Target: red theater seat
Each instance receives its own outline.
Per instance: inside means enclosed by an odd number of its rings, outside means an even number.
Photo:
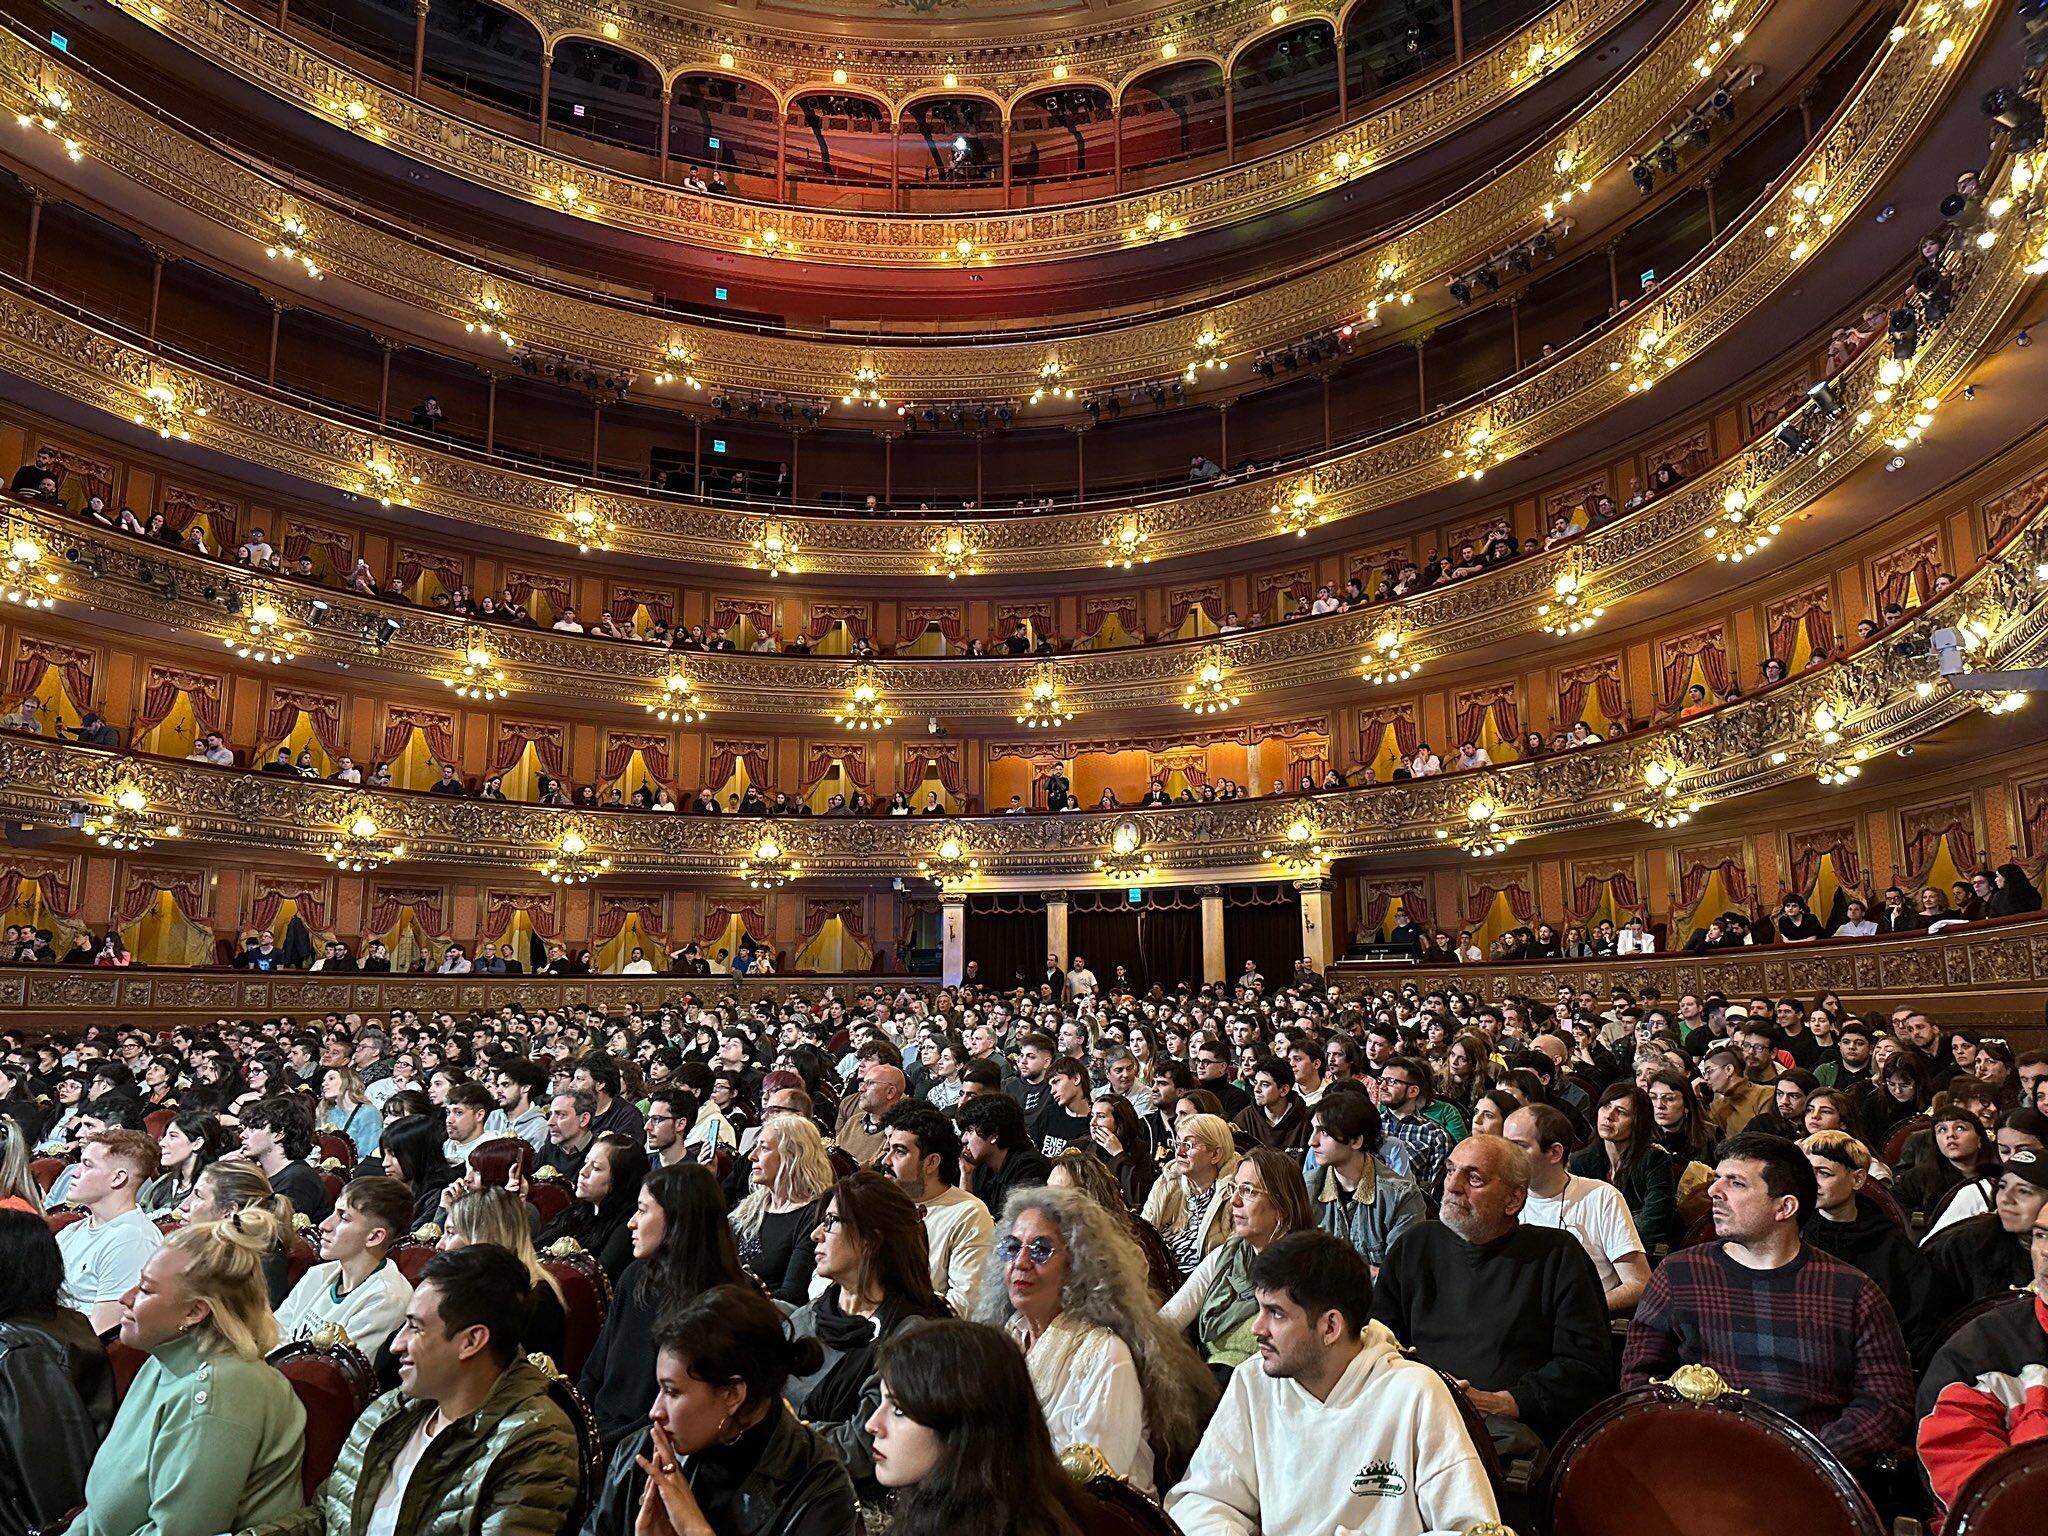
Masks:
[[[270,1361],[288,1379],[306,1412],[305,1445],[301,1484],[309,1502],[334,1465],[352,1427],[378,1391],[371,1363],[355,1345],[316,1334],[313,1339],[283,1345],[269,1356]]]

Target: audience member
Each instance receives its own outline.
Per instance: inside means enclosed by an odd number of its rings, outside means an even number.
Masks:
[[[926,1232],[931,1281],[955,1313],[963,1314],[972,1303],[993,1237],[993,1218],[980,1200],[959,1188],[961,1137],[950,1119],[925,1103],[907,1102],[894,1107],[883,1120],[887,1144],[881,1166],[919,1207]]]
[[[413,1288],[388,1255],[409,1229],[413,1201],[409,1189],[400,1181],[379,1175],[362,1175],[347,1184],[319,1231],[321,1261],[308,1270],[276,1313],[280,1336],[287,1340],[302,1339],[324,1325],[339,1325],[364,1356],[373,1359],[404,1319]]]
[[[0,1209],[0,1536],[27,1536],[29,1530],[54,1526],[83,1502],[85,1484],[97,1450],[115,1415],[114,1381],[105,1349],[83,1315],[60,1302],[64,1265],[56,1242],[40,1213]]]
[[[85,1218],[65,1226],[56,1236],[64,1267],[63,1304],[85,1314],[98,1334],[120,1323],[126,1299],[162,1238],[154,1222],[136,1203],[141,1187],[158,1172],[158,1147],[144,1132],[113,1128],[86,1137],[67,1199],[85,1210]]]

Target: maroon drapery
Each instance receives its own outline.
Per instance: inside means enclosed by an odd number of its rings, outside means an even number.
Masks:
[[[422,732],[436,761],[445,764],[452,764],[456,758],[453,718],[445,713],[409,706],[393,704],[388,706],[382,756],[388,760],[403,751],[415,727]]]
[[[339,697],[293,689],[279,688],[272,692],[267,721],[267,735],[270,740],[280,741],[290,733],[300,712],[306,715],[318,740],[331,753],[338,753],[341,734],[341,702]],[[402,749],[404,738],[400,737],[398,745]],[[386,751],[386,756],[392,755],[395,748]]]
[[[1695,861],[1686,865],[1681,874],[1680,902],[1689,907],[1697,903],[1713,876],[1718,872],[1732,902],[1747,903],[1750,895],[1746,870],[1740,860],[1733,857],[1725,857],[1717,861],[1705,863]]]
[[[396,923],[401,907],[411,906],[425,931],[431,936],[439,937],[446,932],[443,911],[444,892],[435,888],[391,887],[380,886],[374,889],[371,907],[366,919],[366,931],[375,935],[387,932]]]
[[[517,912],[527,912],[535,934],[544,939],[554,938],[559,929],[558,891],[552,890],[541,892],[509,892],[487,891],[484,918],[485,937],[495,939],[508,931]]]
[[[168,892],[186,917],[202,925],[206,904],[204,893],[206,877],[203,872],[156,866],[140,866],[128,871],[128,881],[117,909],[117,922],[124,924],[134,921],[146,911],[159,892]]]
[[[1559,727],[1568,728],[1582,719],[1582,712],[1588,695],[1596,690],[1604,714],[1611,720],[1625,719],[1625,706],[1620,679],[1617,672],[1610,668],[1597,672],[1587,669],[1561,679]]]
[[[1668,703],[1680,703],[1696,660],[1711,692],[1718,698],[1726,693],[1730,679],[1725,645],[1721,633],[1715,632],[1689,635],[1667,644],[1663,669],[1664,694]]]
[[[661,898],[649,896],[605,896],[600,899],[594,938],[601,944],[615,938],[624,928],[629,918],[637,915],[642,929],[652,938],[665,933]]]
[[[491,773],[502,773],[518,761],[526,746],[532,745],[543,768],[558,778],[563,774],[564,752],[563,727],[513,720],[499,722],[490,769]]]
[[[1836,828],[1810,833],[1794,833],[1790,841],[1792,888],[1803,894],[1810,894],[1814,887],[1822,859],[1832,857],[1837,877],[1846,888],[1861,889],[1862,871],[1852,828]]]
[[[906,748],[904,785],[907,791],[922,781],[928,770],[935,770],[940,782],[949,794],[957,795],[963,792],[963,778],[959,752],[956,744],[919,744]]]
[[[96,660],[92,652],[29,635],[21,635],[17,640],[17,652],[10,682],[10,691],[17,696],[25,695],[37,687],[47,671],[54,668],[59,674],[72,701],[81,708],[91,707]]]
[[[283,881],[265,883],[258,891],[252,904],[249,927],[258,930],[269,929],[285,900],[296,900],[301,915],[311,930],[324,930],[327,920],[326,899],[320,887]]]
[[[734,916],[741,917],[744,932],[758,940],[766,939],[765,905],[759,902],[714,904],[708,908],[699,933],[699,944],[712,942],[721,936]]]
[[[1397,705],[1368,710],[1360,722],[1360,756],[1368,762],[1377,754],[1386,728],[1391,725],[1394,729],[1396,744],[1404,757],[1412,755],[1419,741],[1419,727],[1413,715],[1412,705]]]
[[[806,767],[801,779],[807,785],[815,785],[830,769],[835,760],[839,761],[854,784],[865,790],[871,786],[872,779],[869,766],[867,745],[856,743],[842,743],[825,744],[813,743],[808,748]]]
[[[671,740],[665,735],[650,733],[612,732],[607,734],[603,776],[606,780],[617,779],[624,771],[635,750],[643,753],[647,767],[654,777],[666,783],[670,780]]]
[[[759,786],[766,781],[767,744],[763,742],[721,740],[713,739],[707,787],[715,789],[724,784],[732,777],[736,765],[744,762],[751,782]]]
[[[1476,924],[1482,922],[1497,896],[1505,895],[1511,911],[1519,922],[1528,923],[1534,921],[1534,907],[1530,893],[1520,881],[1505,880],[1496,883],[1491,881],[1474,886],[1468,893],[1467,903],[1468,923]]]

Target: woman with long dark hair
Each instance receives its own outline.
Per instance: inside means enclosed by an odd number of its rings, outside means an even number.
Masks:
[[[87,1473],[115,1412],[114,1383],[104,1347],[83,1315],[60,1304],[64,1265],[54,1237],[40,1213],[0,1209],[0,1534],[18,1536],[35,1527],[55,1524],[82,1502]],[[8,1131],[16,1144],[25,1140],[18,1131]]]
[[[140,1209],[153,1216],[180,1208],[190,1197],[203,1170],[234,1149],[229,1137],[212,1113],[189,1111],[177,1114],[159,1137],[160,1173],[145,1183],[137,1196]]]
[[[1902,1156],[1891,1191],[1917,1225],[1923,1225],[1950,1192],[1963,1185],[1988,1180],[1987,1191],[1994,1190],[2001,1170],[1997,1150],[1979,1117],[1959,1103],[1946,1103],[1934,1112],[1930,1132],[1916,1134],[1908,1143],[1921,1143]]]
[[[703,1164],[686,1162],[654,1170],[641,1184],[629,1222],[633,1259],[620,1276],[605,1321],[578,1382],[595,1415],[601,1443],[611,1448],[645,1418],[656,1385],[648,1368],[657,1317],[665,1308],[682,1305],[717,1285],[732,1283],[758,1288],[739,1261],[721,1190],[711,1170]]]
[[[839,1453],[860,1489],[873,1490],[872,1445],[865,1426],[880,1399],[875,1348],[912,1321],[951,1315],[931,1283],[926,1229],[919,1207],[893,1179],[873,1170],[862,1170],[838,1181],[828,1193],[815,1233],[816,1273],[828,1282],[825,1291],[791,1317],[792,1333],[816,1338],[824,1351],[821,1366],[789,1381],[786,1391],[791,1407]]]
[[[1134,1213],[1143,1209],[1158,1177],[1158,1167],[1151,1157],[1142,1122],[1132,1101],[1124,1095],[1109,1092],[1094,1100],[1089,1111],[1090,1133],[1097,1155],[1107,1166],[1128,1209]]]
[[[444,1155],[445,1128],[439,1114],[407,1115],[385,1126],[379,1147],[385,1174],[406,1183],[414,1194],[414,1226],[436,1218],[440,1210],[443,1191],[460,1176],[462,1170]]]
[[[1079,1536],[1088,1526],[1085,1498],[1059,1465],[1027,1368],[1014,1343],[993,1328],[961,1320],[942,1320],[908,1326],[878,1351],[881,1400],[868,1422],[878,1483],[896,1492],[890,1536],[952,1536],[971,1529],[979,1536]]]
[[[1714,1149],[1719,1139],[1714,1127],[1706,1121],[1690,1080],[1676,1069],[1662,1068],[1649,1074],[1643,1087],[1655,1126],[1652,1140],[1670,1156],[1679,1221],[1689,1227],[1708,1211]]]
[[[859,1527],[854,1491],[844,1466],[816,1433],[798,1421],[782,1400],[789,1377],[817,1369],[821,1352],[815,1340],[793,1335],[776,1307],[750,1283],[717,1285],[667,1313],[653,1335],[648,1410],[640,1427],[617,1445],[582,1536],[699,1536],[703,1533],[745,1531],[750,1536],[853,1536]]]
[[[577,1175],[574,1201],[535,1238],[541,1252],[564,1239],[573,1240],[596,1259],[615,1286],[635,1256],[633,1239],[627,1225],[634,1215],[650,1164],[641,1144],[613,1132],[595,1138]]]
[[[1868,1095],[1863,1108],[1865,1127],[1871,1139],[1866,1143],[1877,1157],[1884,1158],[1887,1143],[1898,1126],[1930,1109],[1934,1090],[1928,1058],[1915,1048],[1903,1047],[1875,1074],[1876,1086]]]
[[[1656,1123],[1648,1096],[1630,1081],[1612,1082],[1600,1095],[1595,1114],[1596,1140],[1567,1161],[1568,1173],[1609,1183],[1622,1193],[1643,1243],[1648,1250],[1673,1247],[1684,1234],[1676,1206],[1676,1187],[1671,1156],[1656,1142]]]

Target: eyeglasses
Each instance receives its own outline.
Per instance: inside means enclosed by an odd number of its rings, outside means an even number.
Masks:
[[[822,1217],[818,1224],[818,1230],[827,1233],[832,1233],[837,1231],[845,1224],[844,1217],[834,1213]]]
[[[1027,1244],[1012,1234],[1000,1240],[996,1248],[997,1257],[1006,1265],[1015,1263],[1020,1256],[1027,1256],[1034,1267],[1042,1267],[1049,1263],[1056,1251],[1052,1240],[1043,1236],[1034,1238]]]

